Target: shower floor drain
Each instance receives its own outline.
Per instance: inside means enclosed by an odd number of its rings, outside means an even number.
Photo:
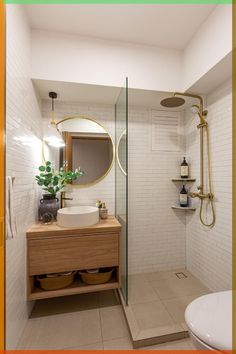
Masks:
[[[178,272],[180,273],[175,273],[175,274],[179,279],[183,278],[187,278],[187,274],[186,276],[183,272]]]

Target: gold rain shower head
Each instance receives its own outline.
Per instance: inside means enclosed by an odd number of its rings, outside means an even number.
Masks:
[[[174,96],[166,98],[162,100],[161,100],[160,104],[164,107],[173,108],[182,106],[185,102],[186,101],[182,98]]]

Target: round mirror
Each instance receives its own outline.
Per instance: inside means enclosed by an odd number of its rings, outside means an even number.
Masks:
[[[121,135],[118,141],[117,148],[117,158],[118,164],[121,170],[125,175],[127,174],[126,167],[126,140],[127,136],[126,134],[126,130],[124,130]]]
[[[69,117],[63,119],[57,123],[57,128],[61,133],[65,142],[65,146],[59,149],[59,167],[65,166],[67,170],[74,170],[80,167],[83,172],[84,170],[84,175],[77,180],[72,182],[74,186],[86,187],[97,183],[103,179],[108,174],[112,167],[114,159],[114,145],[110,135],[101,124],[90,118],[77,116]]]

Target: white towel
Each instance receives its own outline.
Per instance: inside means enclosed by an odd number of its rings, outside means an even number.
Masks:
[[[15,237],[17,232],[16,221],[14,213],[13,193],[13,179],[11,176],[7,176],[6,179],[6,239],[10,239]]]

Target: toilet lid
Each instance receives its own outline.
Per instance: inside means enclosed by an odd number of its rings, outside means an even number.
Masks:
[[[188,305],[185,312],[185,320],[191,332],[201,340],[213,348],[220,350],[232,350],[232,291],[226,291],[205,295],[198,298]]]

